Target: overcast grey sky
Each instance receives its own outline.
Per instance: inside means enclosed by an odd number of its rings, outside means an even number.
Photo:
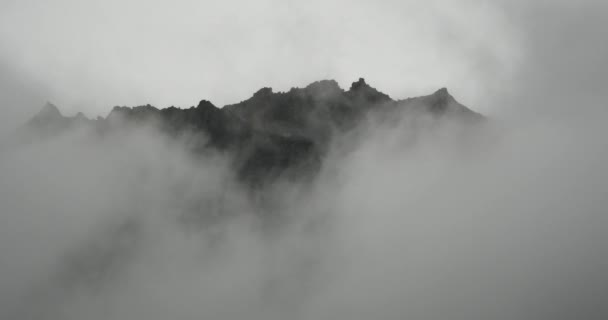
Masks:
[[[425,117],[412,125],[369,126],[375,130],[355,134],[345,147],[331,148],[315,181],[301,185],[277,184],[266,193],[250,192],[231,180],[229,154],[192,158],[182,144],[143,127],[99,137],[76,130],[51,139],[14,148],[0,148],[0,318],[17,319],[358,319],[607,319],[605,298],[607,290],[608,158],[606,87],[608,80],[608,1],[480,0],[350,0],[171,1],[135,0],[0,0],[0,136],[23,123],[49,99],[70,115],[82,110],[89,116],[106,115],[114,105],[190,106],[205,98],[220,106],[245,99],[264,85],[279,91],[329,77],[346,87],[360,77],[395,98],[427,94],[445,85],[461,103],[500,120],[465,137],[459,126],[428,126]],[[207,213],[212,218],[227,213],[226,224],[205,224]],[[255,217],[276,217],[279,223],[259,224]]]
[[[536,107],[535,112],[544,112],[543,103],[552,100],[601,105],[608,71],[608,42],[604,39],[608,24],[608,7],[604,1],[515,1],[497,0],[427,1],[405,0],[305,1],[275,0],[244,1],[232,0],[217,1],[71,0],[0,0],[0,78],[1,106],[10,110],[0,124],[4,127],[24,121],[47,100],[53,101],[68,115],[82,110],[89,116],[105,115],[115,105],[134,105],[150,103],[162,108],[172,105],[187,107],[204,98],[220,106],[245,99],[262,86],[270,86],[279,91],[321,79],[334,78],[345,88],[359,76],[396,99],[425,94],[445,85],[459,101],[488,115],[519,110],[517,106]]]

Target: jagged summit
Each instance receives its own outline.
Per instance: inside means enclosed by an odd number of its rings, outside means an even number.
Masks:
[[[317,81],[310,84],[303,89],[307,93],[320,98],[326,98],[329,96],[333,96],[338,95],[343,93],[343,90],[335,80],[320,80],[322,81]],[[292,88],[292,91],[297,91],[297,88]]]
[[[469,113],[474,117],[480,116],[480,115],[470,110],[466,107],[458,102],[448,91],[448,89],[444,87],[445,88],[441,88],[432,94],[423,98],[425,101],[426,106],[430,112],[442,114],[443,113],[450,113],[454,114]]]
[[[253,96],[254,98],[259,97],[259,98],[263,97],[267,97],[273,94],[273,89],[269,87],[265,87],[260,89],[256,92],[255,92]]]
[[[204,109],[218,109],[214,104],[207,100],[201,100],[198,105],[197,108]]]
[[[447,88],[444,87],[439,89],[432,95],[443,97],[445,97],[449,96],[449,93]]]
[[[26,127],[29,128],[35,128],[36,132],[42,135],[49,135],[63,130],[72,122],[70,118],[64,117],[56,106],[52,103],[46,102],[40,111],[27,122]]]
[[[207,100],[201,100],[196,107],[181,109],[174,107],[159,109],[149,104],[135,107],[114,107],[107,117],[89,121],[81,114],[74,117],[63,117],[55,105],[48,103],[29,123],[29,127],[40,132],[44,136],[62,131],[76,124],[92,125],[100,132],[120,132],[120,126],[145,122],[152,123],[171,136],[195,135],[191,145],[196,152],[212,148],[236,154],[235,167],[239,178],[249,183],[258,184],[278,177],[292,176],[317,170],[333,136],[353,129],[365,118],[380,115],[382,119],[398,119],[406,117],[415,117],[421,113],[429,114],[438,119],[448,118],[469,123],[484,118],[457,102],[444,87],[429,95],[401,100],[395,100],[370,85],[361,77],[346,92],[333,80],[323,80],[312,83],[302,88],[293,88],[287,92],[273,92],[272,88],[266,87],[257,91],[247,100],[220,108]]]
[[[433,104],[446,104],[456,101],[446,88],[441,88],[429,95],[416,98],[410,98],[403,100],[394,101],[386,94],[369,85],[364,78],[360,78],[352,83],[348,91],[343,90],[335,80],[322,80],[311,83],[303,88],[292,88],[288,93],[274,93],[272,88],[268,87],[264,87],[255,92],[250,99],[232,105],[228,105],[223,108],[219,108],[209,101],[204,99],[198,103],[197,108],[202,109],[234,109],[239,108],[236,106],[248,105],[256,99],[275,99],[282,95],[286,95],[290,97],[291,92],[300,95],[309,95],[315,98],[335,98],[341,95],[345,98],[367,98],[367,102],[372,104],[382,102],[393,102],[400,103],[409,102],[416,99],[429,101]],[[111,110],[110,115],[114,113],[128,114],[160,111],[155,106],[148,104],[134,107],[116,106]],[[57,106],[48,101],[34,118],[56,118],[63,117]],[[251,107],[249,111],[255,112],[261,106],[255,106]],[[75,118],[86,118],[82,112],[79,112]],[[168,109],[182,110],[172,106]]]
[[[39,125],[43,126],[54,123],[62,121],[63,116],[57,107],[52,103],[46,102],[39,112],[29,121],[30,124],[35,125]]]
[[[454,98],[449,94],[448,90],[444,87],[445,88],[441,88],[429,96],[429,100],[432,100],[432,104],[435,105],[446,105],[452,102],[456,102]]]
[[[53,118],[62,117],[62,115],[57,106],[52,103],[47,101],[40,111],[35,117],[42,118]]]
[[[353,82],[347,94],[354,98],[362,99],[364,103],[372,104],[381,103],[392,101],[392,99],[387,95],[370,86],[365,80],[364,78],[359,78],[359,81]]]
[[[316,90],[321,88],[331,90],[342,91],[337,81],[333,80],[334,79],[330,79],[328,80],[324,80],[316,81],[306,86],[305,89],[310,90]]]
[[[372,88],[366,83],[364,78],[359,78],[359,80],[355,82],[353,82],[349,90],[350,91],[355,91],[359,90],[363,88]]]

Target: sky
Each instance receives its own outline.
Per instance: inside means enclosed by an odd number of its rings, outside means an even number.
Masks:
[[[190,106],[205,98],[220,106],[245,99],[264,85],[279,91],[333,77],[345,88],[360,77],[396,99],[429,93],[446,86],[456,99],[491,119],[472,136],[456,124],[439,126],[425,118],[385,124],[372,122],[343,147],[329,148],[322,170],[309,187],[280,182],[260,200],[231,179],[230,154],[193,157],[179,140],[170,139],[151,128],[137,126],[99,136],[78,128],[55,137],[20,145],[0,145],[0,318],[13,319],[367,319],[606,319],[607,266],[608,144],[606,137],[607,30],[608,8],[604,1],[483,1],[365,1],[154,1],[0,0],[0,136],[21,125],[50,100],[66,114],[106,115],[114,105]],[[290,222],[273,229],[255,217],[278,213]],[[227,214],[226,218],[210,225],[196,218]]]
[[[604,94],[602,88],[607,79],[607,42],[601,40],[608,21],[608,8],[604,1],[492,1],[478,0],[442,1],[386,0],[327,1],[229,0],[225,1],[59,0],[0,0],[0,87],[2,108],[9,110],[0,124],[4,127],[22,123],[48,100],[56,104],[68,115],[81,111],[90,117],[104,116],[116,105],[191,106],[205,98],[220,106],[246,99],[265,85],[281,92],[322,79],[336,79],[345,89],[360,76],[395,99],[427,94],[445,86],[456,98],[473,109],[486,114],[508,113],[524,105],[544,101],[547,97],[570,98],[574,101]]]

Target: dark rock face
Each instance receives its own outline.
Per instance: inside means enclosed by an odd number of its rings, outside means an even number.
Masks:
[[[63,117],[58,108],[54,104],[47,102],[43,107],[40,112],[31,119],[30,120],[27,125],[35,128],[42,133],[49,134],[63,130],[71,122],[70,119]]]
[[[30,131],[36,131],[46,136],[76,125],[92,125],[102,132],[112,130],[118,125],[141,124],[155,124],[166,134],[176,137],[187,135],[194,137],[193,151],[217,150],[234,154],[235,171],[241,181],[253,186],[258,186],[279,178],[297,179],[315,172],[320,168],[322,159],[333,136],[353,129],[366,117],[376,115],[397,118],[423,114],[436,118],[450,118],[465,122],[479,122],[483,117],[460,104],[443,88],[430,95],[402,100],[396,100],[370,86],[362,78],[352,84],[348,91],[341,89],[336,81],[328,80],[315,82],[303,88],[293,88],[287,92],[275,92],[270,88],[262,88],[247,100],[220,108],[205,100],[200,101],[198,106],[187,109],[174,108],[158,109],[150,105],[134,107],[115,107],[107,117],[89,121],[81,114],[74,117],[63,117],[55,105],[49,104],[26,125]]]

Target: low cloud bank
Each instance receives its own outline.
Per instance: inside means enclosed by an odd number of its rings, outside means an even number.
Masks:
[[[606,314],[604,304],[608,280],[604,273],[608,260],[606,249],[608,155],[599,114],[581,114],[578,118],[513,121],[490,120],[484,128],[472,129],[432,120],[406,121],[386,125],[374,123],[351,139],[337,139],[314,183],[303,185],[286,181],[255,195],[232,179],[227,155],[191,156],[181,142],[169,139],[150,128],[136,129],[100,138],[85,131],[73,131],[49,140],[1,150],[0,163],[0,314],[7,319],[394,319],[602,319]]]

